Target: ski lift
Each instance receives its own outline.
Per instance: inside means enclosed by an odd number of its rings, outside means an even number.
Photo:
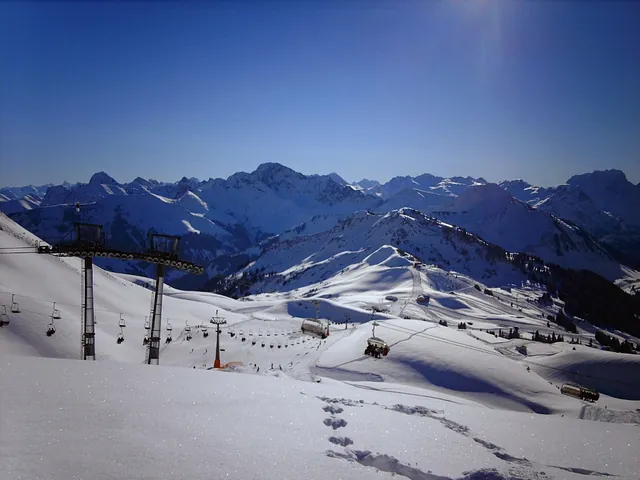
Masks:
[[[251,343],[253,347],[253,345],[256,345],[256,340],[257,339],[253,338]]]
[[[279,342],[278,347],[279,349],[283,347],[282,346]]]
[[[207,338],[209,334],[207,328],[208,327],[203,326],[202,329],[203,337],[206,338]]]
[[[145,320],[144,327],[146,330],[150,330],[151,327],[150,322],[148,317],[145,317]]]
[[[188,324],[188,321],[186,321],[185,332],[191,332],[191,328]]]
[[[8,325],[10,322],[9,318],[6,312],[6,306],[4,305],[2,305],[3,312],[0,312],[0,327],[5,326],[3,325]]]
[[[54,322],[54,318],[52,314],[50,325],[49,323],[48,328],[46,334],[46,335],[50,337],[51,336],[54,334],[55,334],[56,330]]]
[[[13,293],[12,295],[12,303],[10,309],[12,313],[20,313],[20,309],[19,305],[14,299],[15,295]],[[6,312],[5,313],[6,315]]]
[[[148,345],[149,341],[149,339],[148,335],[145,335],[143,341],[143,345]]]
[[[125,319],[124,319],[122,314],[120,314],[119,326],[121,329],[125,327],[126,327]]]
[[[270,330],[267,330],[266,333],[267,336],[270,336],[271,334]]]
[[[172,340],[171,331],[172,333],[172,326],[170,322],[168,322],[166,328],[167,335],[165,343],[170,343]]]
[[[274,336],[278,336],[279,335],[278,330],[275,330],[274,332]]]
[[[123,343],[124,339],[123,331],[123,327],[124,326],[120,325],[120,332],[118,333],[117,340],[117,344],[119,344]]]
[[[253,336],[253,331],[251,330],[249,330],[249,335],[252,336]]]
[[[56,307],[56,303],[58,302],[53,302],[53,307],[52,316],[51,314],[52,319],[61,319],[61,315],[59,310]],[[55,332],[55,329],[54,330]]]
[[[265,342],[262,342],[261,345],[263,349],[265,346]]]
[[[270,345],[270,348],[274,348],[274,344],[272,342]]]
[[[258,333],[259,336],[262,336],[263,334],[262,329],[260,329]]]

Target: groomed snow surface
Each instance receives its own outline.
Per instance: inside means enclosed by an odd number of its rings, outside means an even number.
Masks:
[[[32,254],[0,254],[0,311],[6,305],[9,324],[0,328],[0,479],[40,479],[183,478],[292,479],[307,478],[512,479],[581,478],[594,476],[639,479],[640,358],[564,343],[549,345],[523,340],[501,340],[482,330],[519,326],[523,332],[552,331],[541,316],[548,311],[526,300],[540,294],[527,284],[487,295],[474,289],[471,279],[434,268],[413,269],[389,247],[377,254],[388,256],[380,262],[364,262],[318,284],[280,294],[262,294],[240,301],[218,295],[165,288],[162,339],[170,322],[173,342],[162,346],[160,368],[142,365],[145,353],[142,341],[151,300],[150,279],[95,271],[98,362],[77,362],[80,350],[80,261]],[[0,248],[23,249],[38,240],[2,215],[0,219]],[[601,399],[593,405],[560,394],[559,387],[567,380],[592,385],[601,391]],[[320,318],[334,322],[326,341],[300,334],[301,321],[316,314],[316,299]],[[228,320],[221,335],[223,371],[211,370],[216,336],[209,319],[216,314]],[[374,320],[378,324],[374,333],[392,347],[388,356],[378,360],[363,354]],[[45,336],[54,301],[61,314],[54,336]],[[116,344],[120,314],[125,318],[124,343]],[[10,313],[11,293],[20,305],[20,313]],[[581,329],[578,335],[585,343],[594,333]],[[428,305],[416,302],[417,294],[429,296]],[[458,321],[468,322],[467,332],[456,328]],[[527,356],[518,352],[527,344]],[[187,341],[187,324],[193,338]]]

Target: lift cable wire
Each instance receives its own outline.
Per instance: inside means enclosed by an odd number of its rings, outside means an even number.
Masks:
[[[54,301],[42,298],[18,294],[14,294],[7,292],[0,292],[0,295],[6,295],[10,298],[12,294],[17,299],[27,299],[41,302],[49,304],[54,302]],[[95,308],[93,311],[113,314],[119,316],[124,312],[105,309]],[[70,307],[80,308],[81,304],[77,304],[55,301],[55,304]],[[40,315],[50,316],[51,315],[27,309],[21,307],[21,313],[25,312]],[[178,321],[185,321],[185,319],[173,317],[167,317],[167,320]],[[146,317],[148,315],[137,315],[127,315],[128,318]]]
[[[469,345],[453,340],[445,339],[427,334],[421,331],[414,331],[408,328],[395,325],[391,327],[388,325],[382,324],[379,326],[385,328],[403,333],[409,333],[414,334],[414,336],[422,337],[450,345],[490,355],[498,356],[504,358],[509,358],[497,352],[493,352]],[[557,367],[553,367],[538,363],[531,360],[527,360],[528,363],[544,368],[587,378],[603,380],[627,386],[634,386],[636,385],[626,382],[603,377],[580,373]]]

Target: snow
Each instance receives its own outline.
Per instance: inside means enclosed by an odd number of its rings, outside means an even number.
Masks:
[[[0,361],[0,384],[12,386],[2,390],[2,415],[0,473],[1,478],[63,479],[72,478],[179,478],[202,479],[230,477],[247,479],[278,478],[392,478],[392,473],[414,479],[455,478],[544,478],[542,471],[552,478],[582,478],[575,469],[632,479],[639,474],[637,429],[627,425],[608,424],[606,431],[598,423],[505,412],[421,397],[359,389],[337,382],[306,383],[282,377],[246,375],[165,367],[161,368],[105,362],[84,362],[1,356]]]
[[[476,328],[519,326],[523,331],[545,330],[544,309],[523,301],[536,295],[535,287],[523,285],[488,296],[474,288],[470,277],[426,265],[417,270],[409,258],[385,242],[378,248],[356,253],[358,260],[324,279],[293,290],[260,293],[239,301],[215,294],[185,291],[165,286],[162,339],[168,322],[173,326],[173,342],[162,345],[160,367],[141,365],[144,358],[144,318],[149,315],[153,279],[95,270],[97,362],[80,362],[80,261],[34,254],[0,255],[0,304],[10,305],[12,292],[20,304],[21,314],[7,313],[11,323],[0,328],[0,479],[128,478],[310,478],[508,479],[579,478],[591,474],[633,479],[640,475],[637,422],[639,363],[636,357],[565,344],[545,345],[523,340],[501,342]],[[565,381],[595,379],[602,399],[593,406],[560,394],[558,387]],[[0,248],[28,248],[40,240],[0,214]],[[301,334],[301,320],[315,315],[318,300],[318,317],[333,322],[326,341]],[[371,319],[379,324],[374,332],[392,347],[388,356],[377,360],[362,354],[373,327]],[[216,314],[228,320],[221,333],[222,360],[227,371],[211,370],[216,335],[209,321]],[[44,335],[54,300],[63,315],[52,338]],[[422,221],[406,211],[377,225],[400,221],[407,228]],[[124,344],[116,344],[120,312],[126,320]],[[372,225],[381,218],[362,214],[362,225]],[[514,354],[518,344],[526,344],[532,355]],[[468,331],[456,330],[457,321],[473,321]],[[429,306],[416,303],[419,293],[430,296]],[[327,255],[312,259],[317,263],[333,258],[334,252],[327,248]],[[513,298],[520,298],[523,312],[510,307]],[[192,328],[193,340],[186,340],[186,322]],[[314,253],[305,247],[291,255]],[[436,324],[447,319],[449,328]]]
[[[436,217],[472,232],[489,242],[499,245],[508,251],[529,253],[549,262],[573,269],[589,269],[612,281],[630,276],[629,270],[615,260],[589,235],[545,212],[530,207],[512,197],[507,191],[494,184],[487,184],[471,187],[458,197],[452,205],[434,213]]]

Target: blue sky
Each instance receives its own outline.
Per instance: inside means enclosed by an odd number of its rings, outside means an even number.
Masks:
[[[482,176],[491,181],[520,178],[542,185],[562,184],[570,175],[604,168],[620,168],[635,183],[640,182],[640,2],[426,1],[374,2],[354,1],[229,2],[17,3],[0,2],[0,186],[86,181],[94,171],[104,170],[123,183],[139,175],[172,182],[184,176],[223,177],[274,160],[303,173],[338,173],[350,181],[365,177],[385,181],[394,176],[422,174]]]

